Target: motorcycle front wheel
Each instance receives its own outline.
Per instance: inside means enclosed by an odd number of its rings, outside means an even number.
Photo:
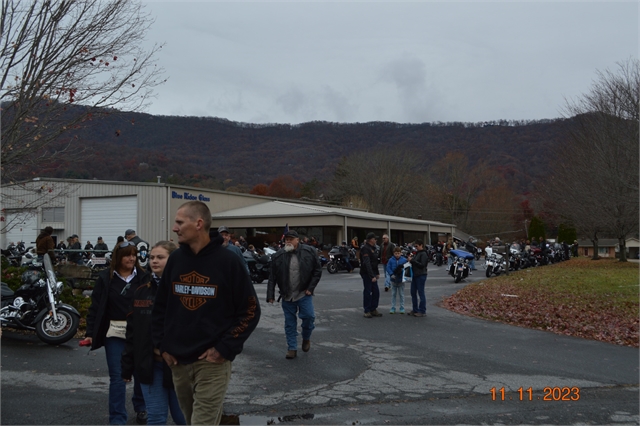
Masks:
[[[455,283],[459,283],[462,279],[462,274],[463,276],[462,272],[457,272],[455,278]]]
[[[66,342],[73,338],[77,331],[79,324],[79,317],[71,312],[62,309],[57,311],[57,322],[53,319],[52,315],[45,315],[36,326],[36,335],[44,342],[51,345],[58,345]]]
[[[330,274],[334,274],[337,273],[337,266],[335,262],[331,262],[327,264],[327,270]]]
[[[486,269],[486,277],[489,278],[491,277],[492,273],[492,266],[488,266]]]

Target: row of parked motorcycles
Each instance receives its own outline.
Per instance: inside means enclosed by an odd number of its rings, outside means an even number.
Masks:
[[[559,245],[548,245],[543,249],[537,247],[533,247],[527,250],[521,250],[518,246],[512,245],[508,247],[509,251],[509,263],[508,267],[510,271],[514,271],[531,267],[543,266],[568,260],[571,255]],[[506,253],[501,254],[491,247],[485,248],[486,256],[486,269],[485,273],[487,278],[493,275],[497,276],[506,271],[507,266]]]

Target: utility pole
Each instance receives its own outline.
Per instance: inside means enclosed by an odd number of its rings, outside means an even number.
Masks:
[[[526,236],[527,240],[529,238],[528,235],[528,229],[527,224],[528,220],[526,218],[524,221]]]

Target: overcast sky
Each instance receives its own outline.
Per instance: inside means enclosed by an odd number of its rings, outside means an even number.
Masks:
[[[165,115],[211,116],[252,123],[298,123],[316,120],[340,122],[390,121],[408,123],[461,121],[470,122],[505,119],[537,119],[561,117],[565,98],[573,98],[587,92],[598,70],[615,69],[616,62],[639,55],[639,6],[636,1],[618,2],[394,2],[194,2],[149,0],[144,3],[156,21],[148,35],[149,41],[167,43],[158,58],[169,80],[157,90],[157,98],[146,112]]]

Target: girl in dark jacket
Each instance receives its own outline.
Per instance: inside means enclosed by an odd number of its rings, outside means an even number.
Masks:
[[[130,382],[134,369],[136,373],[136,379],[140,382],[148,413],[148,425],[167,425],[168,409],[170,409],[173,420],[176,425],[185,425],[186,421],[178,403],[171,376],[171,371],[162,358],[158,350],[153,347],[151,332],[152,309],[160,280],[169,256],[177,247],[170,241],[160,241],[152,248],[149,257],[149,263],[152,273],[151,279],[147,284],[139,286],[134,294],[131,313],[127,316],[126,345],[122,357],[122,377],[125,382]]]
[[[146,284],[149,280],[149,274],[140,268],[137,262],[135,245],[128,242],[122,242],[114,250],[111,268],[103,270],[97,279],[91,296],[92,302],[87,315],[87,322],[86,339],[94,350],[104,346],[110,378],[109,393],[109,424],[127,424],[126,396],[126,383],[122,380],[121,367],[121,361],[122,353],[125,347],[124,331],[126,327],[126,318],[131,306],[134,292],[138,286]],[[132,400],[137,416],[136,420],[138,424],[146,423],[146,407],[139,385],[136,381]]]

